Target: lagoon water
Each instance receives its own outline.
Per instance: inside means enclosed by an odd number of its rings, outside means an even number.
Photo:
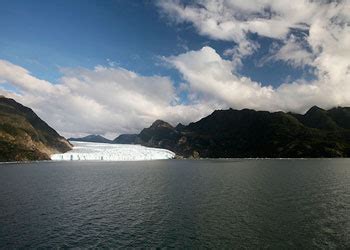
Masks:
[[[20,164],[0,164],[0,248],[75,247],[124,247],[233,248],[346,248],[350,247],[350,159],[274,160],[167,160],[136,162],[47,162]]]

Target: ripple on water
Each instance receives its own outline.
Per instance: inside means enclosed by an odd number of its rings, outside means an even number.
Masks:
[[[271,160],[204,160],[198,161],[182,160],[143,162],[58,162],[33,163],[22,165],[1,165],[0,170],[0,247],[16,248],[21,247],[127,247],[230,248],[235,246],[245,248],[265,247],[270,248],[349,248],[350,222],[350,159],[322,160]]]

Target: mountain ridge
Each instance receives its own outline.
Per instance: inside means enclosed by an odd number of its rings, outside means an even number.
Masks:
[[[78,138],[68,138],[68,141],[77,141],[88,142],[105,143],[111,143],[112,141],[100,135],[92,134],[87,136]]]
[[[149,127],[144,129],[134,138],[134,142],[145,146],[165,148],[174,151],[179,157],[230,158],[249,158],[264,157],[275,158],[326,157],[350,157],[350,108],[339,107],[327,110],[314,106],[303,115],[293,113],[261,111],[257,111],[250,109],[235,110],[231,108],[226,110],[216,110],[209,115],[187,125],[178,124],[175,128],[162,120],[157,120]]]

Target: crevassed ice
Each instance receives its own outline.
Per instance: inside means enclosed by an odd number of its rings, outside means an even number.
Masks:
[[[117,144],[98,143],[84,142],[73,142],[73,150],[67,152],[62,154],[55,154],[51,155],[51,160],[91,160],[96,161],[100,160],[107,161],[128,161],[149,160],[166,159],[170,159],[175,157],[175,153],[165,149],[152,148],[146,147],[139,145]]]

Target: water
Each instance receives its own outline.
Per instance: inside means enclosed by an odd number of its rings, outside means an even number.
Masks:
[[[233,248],[343,248],[350,247],[350,159],[317,160],[171,160],[140,162],[50,162],[23,164],[8,164],[0,165],[0,247],[128,247]]]

